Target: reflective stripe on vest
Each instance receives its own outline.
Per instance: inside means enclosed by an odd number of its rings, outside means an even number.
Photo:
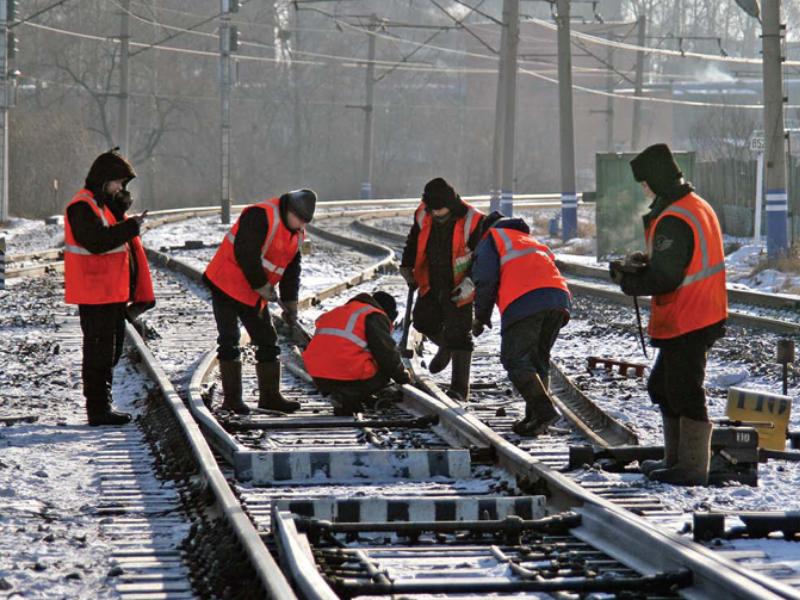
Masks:
[[[360,316],[365,313],[375,311],[374,307],[369,306],[365,306],[354,312],[349,318],[345,328],[323,328],[315,331],[315,335],[328,335],[341,337],[355,344],[360,348],[365,349],[367,346],[367,341],[358,337],[354,332],[355,327]]]
[[[552,253],[544,252],[535,248],[530,248],[518,250],[510,250],[512,247],[512,243],[506,231],[502,227],[495,230],[502,239],[504,244],[504,248],[505,252],[501,255],[500,262],[501,266],[512,260],[531,254],[537,254],[553,261],[554,257]]]
[[[667,208],[660,216],[661,217],[672,215],[680,215],[691,221],[697,233],[700,245],[702,269],[694,274],[685,277],[679,287],[683,287],[712,276],[720,272],[725,270],[725,263],[724,259],[714,265],[710,265],[710,259],[706,237],[703,227],[695,215],[690,211],[682,207],[672,206]],[[652,256],[652,236],[648,243],[648,254]]]
[[[123,245],[119,246],[103,253],[93,253],[81,246],[69,244],[65,244],[64,251],[69,253],[81,255],[100,255],[117,253],[122,252],[126,252],[129,250]],[[79,201],[86,201],[92,205],[95,213],[101,220],[104,227],[110,227],[109,223],[103,211],[92,196],[84,194],[78,194],[70,204]]]
[[[274,204],[269,202],[265,202],[255,205],[263,208],[269,212],[269,219],[270,229],[261,250],[262,259],[261,263],[265,270],[282,276],[285,272],[285,268],[277,266],[265,257],[266,252],[274,239],[279,227],[279,212],[278,207]],[[235,244],[235,234],[230,230],[225,236],[231,244]]]

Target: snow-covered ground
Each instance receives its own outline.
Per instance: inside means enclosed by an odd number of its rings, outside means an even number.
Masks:
[[[59,275],[17,281],[0,294],[0,326],[3,342],[0,346],[0,415],[33,415],[38,417],[38,423],[0,426],[0,591],[4,597],[47,598],[116,598],[109,541],[102,533],[102,517],[96,510],[101,488],[95,456],[108,444],[109,428],[91,428],[86,425],[80,381],[80,336],[75,308],[63,305],[63,284]],[[115,374],[114,394],[118,407],[134,412],[144,378],[124,356]]]
[[[44,221],[16,218],[11,218],[8,223],[0,226],[0,238],[6,237],[6,252],[10,254],[20,254],[54,248],[58,247],[63,241],[63,224],[46,225]]]

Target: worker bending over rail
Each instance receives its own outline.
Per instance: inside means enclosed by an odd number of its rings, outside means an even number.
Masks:
[[[82,379],[88,422],[90,426],[127,424],[132,416],[112,409],[113,370],[122,355],[126,316],[131,321],[155,304],[151,275],[139,233],[146,212],[129,218],[125,214],[133,202],[126,186],[136,175],[132,166],[115,148],[98,156],[91,166],[84,185],[67,206],[64,223],[65,302],[78,305],[83,340]]]
[[[258,408],[290,413],[301,407],[298,402],[285,399],[280,392],[281,367],[278,358],[280,352],[277,342],[277,335],[267,303],[278,300],[277,287],[283,307],[283,317],[291,327],[296,325],[301,268],[301,245],[304,238],[304,227],[313,219],[317,198],[313,190],[301,189],[246,207],[225,237],[204,273],[204,280],[211,290],[213,309],[218,331],[218,357],[224,397],[222,408],[240,414],[248,414],[250,410],[242,399],[239,320],[243,324],[256,348],[256,368],[259,390]]]
[[[473,346],[470,334],[474,293],[474,285],[470,276],[473,252],[480,238],[480,225],[485,215],[462,200],[452,187],[443,178],[436,178],[426,183],[421,203],[416,211],[403,253],[400,272],[409,285],[419,289],[419,296],[413,311],[413,323],[415,328],[438,345],[438,351],[428,367],[433,374],[445,369],[453,359],[450,394],[464,401],[468,399],[471,358]]]
[[[633,176],[642,186],[646,197],[652,200],[649,213],[643,217],[647,252],[635,254],[610,264],[611,275],[625,294],[635,296],[652,295],[650,319],[648,329],[652,345],[660,349],[648,382],[648,393],[661,410],[664,433],[665,457],[659,461],[644,461],[642,471],[651,479],[679,485],[706,485],[708,480],[712,428],[706,409],[704,383],[707,351],[724,335],[727,315],[727,298],[724,254],[721,228],[713,208],[694,192],[692,185],[685,180],[667,144],[657,144],[647,148],[631,161]]]
[[[335,415],[343,416],[357,413],[371,400],[373,395],[387,385],[391,379],[402,385],[412,380],[403,365],[399,351],[392,335],[392,324],[397,317],[396,300],[384,291],[377,291],[372,294],[360,293],[346,303],[323,314],[317,319],[315,334],[302,356],[306,369],[323,395],[332,394]]]
[[[491,317],[494,305],[498,306],[501,316],[501,361],[513,384],[525,400],[525,417],[512,425],[513,431],[522,436],[535,436],[544,432],[559,416],[548,393],[550,353],[560,330],[570,320],[571,296],[565,280],[555,263],[554,255],[547,246],[531,235],[529,228],[522,218],[505,218],[499,213],[493,213],[484,220],[483,238],[477,248],[472,272],[476,287],[475,310],[472,332],[477,338],[486,326],[491,327]]]

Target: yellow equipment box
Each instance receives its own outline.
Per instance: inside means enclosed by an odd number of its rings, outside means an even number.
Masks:
[[[728,392],[726,414],[730,420],[756,422],[771,422],[774,427],[757,427],[760,448],[783,451],[785,448],[792,403],[791,397],[771,393],[759,390],[753,390],[731,387]]]

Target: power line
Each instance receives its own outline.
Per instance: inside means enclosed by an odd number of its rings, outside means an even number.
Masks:
[[[762,59],[758,58],[733,57],[685,51],[681,51],[650,47],[608,40],[573,30],[570,36],[580,38],[591,43],[620,49],[681,58],[694,58],[711,61],[758,65],[762,65]],[[554,31],[557,30],[557,26],[541,19],[532,18],[527,21]],[[800,61],[785,61],[784,66],[800,66]]]

